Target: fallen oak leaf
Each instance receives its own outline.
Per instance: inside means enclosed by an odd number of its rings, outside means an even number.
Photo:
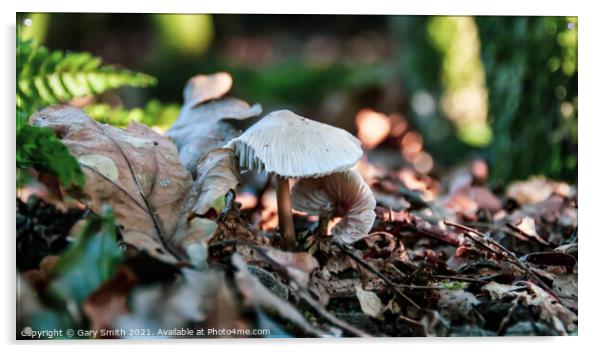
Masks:
[[[475,218],[478,210],[481,209],[486,210],[492,213],[499,211],[502,207],[500,200],[487,188],[480,186],[471,186],[469,185],[454,191],[444,198],[442,202],[444,206],[453,210],[459,214],[467,218]]]
[[[553,282],[553,288],[556,293],[560,296],[564,298],[567,303],[567,307],[573,311],[577,313],[578,305],[578,274],[560,274]]]
[[[516,181],[512,183],[507,187],[506,194],[507,197],[513,199],[521,205],[530,205],[539,203],[546,200],[555,193],[568,197],[572,197],[576,192],[575,188],[565,183],[552,181],[540,176],[533,176],[525,181]]]
[[[77,197],[98,215],[104,204],[110,204],[114,209],[116,222],[123,227],[122,236],[124,242],[168,263],[174,263],[183,258],[184,250],[183,245],[190,237],[187,217],[202,188],[192,187],[193,181],[189,173],[180,163],[176,148],[169,139],[138,123],[133,123],[125,130],[96,122],[78,109],[65,106],[53,106],[33,115],[30,119],[33,124],[51,128],[78,160],[86,176],[86,182],[82,190],[66,190]]]

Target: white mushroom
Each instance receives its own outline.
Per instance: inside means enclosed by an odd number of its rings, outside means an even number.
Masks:
[[[282,110],[270,113],[251,127],[243,134],[229,142],[228,147],[234,149],[238,157],[241,169],[270,173],[276,175],[277,185],[277,196],[280,228],[286,248],[292,248],[295,243],[295,234],[291,210],[289,182],[288,178],[315,178],[342,171],[347,170],[357,163],[363,153],[360,141],[347,131],[305,118],[287,110]]]
[[[332,230],[334,240],[349,244],[353,243],[365,237],[372,227],[376,216],[375,212],[376,202],[372,192],[357,170],[353,169],[314,179],[304,179],[295,184],[292,190],[292,203],[294,209],[313,215],[321,216],[318,231],[320,235],[326,235],[328,222],[331,217],[342,217]]]

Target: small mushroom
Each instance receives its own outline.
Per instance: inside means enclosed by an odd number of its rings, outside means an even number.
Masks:
[[[328,223],[331,217],[342,217],[332,230],[334,240],[344,243],[351,244],[365,237],[372,227],[376,216],[375,212],[376,202],[372,192],[357,170],[354,169],[314,179],[304,179],[295,184],[292,190],[292,203],[294,209],[313,215],[319,215],[318,233],[326,236]]]
[[[241,169],[260,172],[264,171],[275,176],[277,183],[277,195],[279,224],[285,248],[292,248],[295,243],[295,233],[291,209],[289,178],[315,178],[338,172],[347,170],[357,163],[363,153],[360,141],[347,131],[302,117],[288,110],[280,110],[269,114],[252,126],[243,134],[229,142],[228,147],[233,149],[238,157]]]

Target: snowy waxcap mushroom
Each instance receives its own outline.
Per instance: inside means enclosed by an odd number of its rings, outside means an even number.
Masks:
[[[228,147],[235,148],[241,168],[273,173],[285,178],[297,178],[318,177],[349,169],[356,164],[363,154],[360,141],[347,131],[302,117],[288,110],[281,110],[270,113],[251,127],[244,133],[230,142]]]
[[[278,219],[284,247],[292,250],[295,244],[295,231],[292,216],[289,183],[289,178],[314,178],[346,170],[356,164],[362,155],[361,142],[347,131],[302,117],[288,110],[281,110],[270,113],[238,137],[230,141],[226,147],[233,149],[238,157],[241,169],[263,171],[274,174],[277,184]]]
[[[355,242],[366,236],[372,227],[376,216],[374,210],[376,206],[376,202],[372,192],[367,184],[362,178],[359,172],[354,170],[331,174],[320,178],[310,179],[303,179],[296,183],[292,190],[292,204],[294,209],[313,215],[320,215],[320,224],[325,226],[330,217],[342,217],[332,230],[332,234],[335,240],[350,244]]]

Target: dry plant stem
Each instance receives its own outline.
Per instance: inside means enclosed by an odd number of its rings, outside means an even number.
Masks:
[[[486,228],[489,230],[500,232],[513,237],[511,240],[514,244],[514,238],[517,238],[521,240],[526,241],[528,240],[528,238],[517,232],[512,231],[512,229],[508,229],[497,225],[484,222],[465,222],[466,225],[473,227]]]
[[[482,283],[484,284],[489,282],[479,279],[471,278],[460,276],[437,275],[433,275],[434,278],[439,279],[448,279],[452,280],[468,282]]]
[[[283,240],[284,248],[288,250],[294,249],[296,241],[296,237],[295,232],[292,214],[289,181],[288,179],[276,175],[277,191],[278,219],[281,233]]]
[[[544,289],[551,295],[557,299],[562,305],[566,306],[566,303],[561,298],[557,296],[551,288],[538,276],[530,269],[529,265],[524,263],[510,251],[503,246],[477,230],[463,225],[447,221],[443,222],[447,225],[467,231],[466,235],[476,243],[493,253],[498,255],[517,266],[522,270],[526,272],[528,276],[532,278]],[[478,239],[469,233],[473,233],[484,239]],[[492,248],[488,243],[493,244],[497,249]]]

